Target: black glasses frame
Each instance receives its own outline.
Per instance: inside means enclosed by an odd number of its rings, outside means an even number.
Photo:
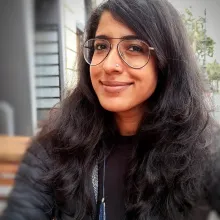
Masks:
[[[102,61],[97,64],[93,65],[90,63],[89,62],[86,58],[84,50],[83,51],[85,61],[91,66],[96,66],[103,62],[109,54],[113,46],[109,41],[108,39],[120,39],[122,40],[117,43],[117,50],[120,57],[123,61],[124,62],[130,67],[134,69],[140,69],[147,65],[150,59],[151,54],[151,50],[152,51],[156,50],[154,48],[149,46],[146,42],[140,39],[136,38],[131,38],[125,39],[127,38],[109,38],[107,39],[103,38],[92,38],[88,40],[83,44],[83,48],[89,48],[85,46],[86,44],[87,43],[92,40],[96,40],[99,39],[107,42],[110,46],[109,48],[110,48],[108,52]],[[124,41],[128,41],[126,40],[138,40],[146,45],[149,49],[148,58],[147,63],[140,67],[134,67],[129,64],[124,60],[123,55],[120,51],[119,48],[120,43]]]

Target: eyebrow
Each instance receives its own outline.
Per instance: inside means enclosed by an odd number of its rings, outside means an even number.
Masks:
[[[137,35],[126,35],[119,38],[115,38],[109,37],[105,35],[99,35],[95,36],[95,38],[100,39],[121,39],[125,40],[132,39],[139,39]]]

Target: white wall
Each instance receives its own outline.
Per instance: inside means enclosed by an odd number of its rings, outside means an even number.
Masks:
[[[63,33],[64,55],[64,64],[65,74],[64,78],[65,86],[67,90],[74,88],[78,79],[77,75],[76,64],[76,60],[78,51],[77,50],[77,23],[84,27],[86,18],[84,1],[72,0],[64,0],[62,1],[61,2],[61,18],[63,25]]]

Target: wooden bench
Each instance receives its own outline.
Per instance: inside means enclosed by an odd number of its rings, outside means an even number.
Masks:
[[[23,156],[29,145],[30,141],[30,137],[16,136],[0,136],[0,201],[6,201],[8,197],[8,194],[12,188],[14,183],[14,179],[19,166],[21,160],[22,160]]]

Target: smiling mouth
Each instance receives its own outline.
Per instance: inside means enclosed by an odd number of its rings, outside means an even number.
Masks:
[[[129,82],[125,82],[111,81],[100,81],[101,85],[102,85],[105,92],[112,93],[118,93],[123,91],[130,87],[133,83]]]

